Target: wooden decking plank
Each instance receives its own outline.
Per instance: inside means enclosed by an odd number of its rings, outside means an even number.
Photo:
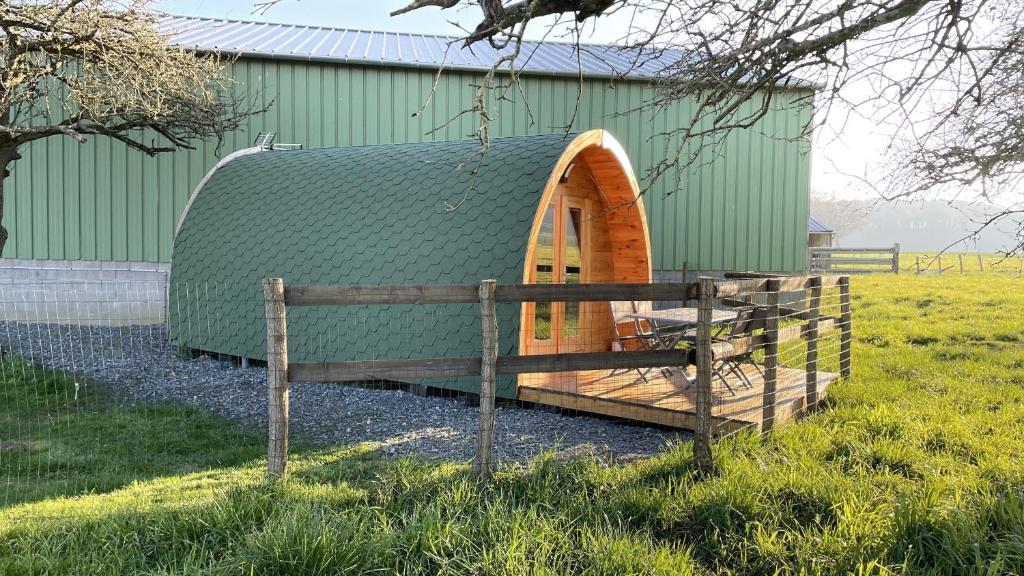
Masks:
[[[692,430],[695,423],[695,387],[685,384],[679,369],[674,369],[667,378],[660,369],[654,369],[646,374],[648,382],[643,382],[636,371],[613,373],[607,369],[530,376],[521,378],[519,388],[519,399],[542,404]],[[716,433],[727,434],[745,428],[760,426],[763,374],[751,364],[743,364],[741,370],[750,383],[749,389],[735,374],[727,377],[736,394],[730,394],[717,377],[714,382],[715,402],[712,411]],[[790,419],[803,410],[806,376],[802,369],[780,367],[776,398],[777,418],[780,422]],[[829,385],[838,375],[830,373],[819,373],[819,398],[824,396]]]

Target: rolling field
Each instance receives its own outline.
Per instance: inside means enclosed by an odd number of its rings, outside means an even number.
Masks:
[[[502,469],[486,487],[475,483],[466,464],[383,459],[365,445],[326,451],[294,445],[291,479],[273,487],[262,480],[265,439],[195,409],[166,406],[127,409],[101,398],[71,408],[75,379],[36,369],[15,358],[3,358],[0,385],[0,476],[6,483],[0,518],[0,574],[622,574],[1021,574],[1024,568],[1024,283],[1013,270],[969,274],[876,276],[853,278],[854,377],[833,386],[824,408],[808,418],[778,428],[769,438],[740,435],[715,444],[719,474],[703,479],[692,469],[689,443],[671,447],[659,456],[624,466],[607,466],[597,457],[562,462],[543,456],[527,467]],[[32,468],[48,458],[74,465]],[[81,485],[104,487],[83,495]],[[158,454],[143,447],[164,446]]]

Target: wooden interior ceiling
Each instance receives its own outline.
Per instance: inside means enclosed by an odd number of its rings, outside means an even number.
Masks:
[[[629,165],[624,166],[613,150],[605,147],[592,146],[583,150],[580,156],[587,166],[595,184],[600,191],[605,203],[603,218],[606,222],[612,246],[612,261],[614,269],[613,282],[651,282],[650,248],[644,211],[639,195],[639,191]]]

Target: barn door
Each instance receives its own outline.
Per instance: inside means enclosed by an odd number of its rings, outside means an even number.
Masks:
[[[587,229],[589,217],[587,205],[585,201],[556,194],[551,200],[542,220],[534,253],[531,282],[540,284],[551,283],[561,283],[572,284],[585,282],[587,277],[588,257],[586,246]],[[587,303],[533,303],[532,317],[531,353],[539,354],[584,351],[589,317],[585,312]]]

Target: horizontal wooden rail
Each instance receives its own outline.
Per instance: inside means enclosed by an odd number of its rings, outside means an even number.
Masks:
[[[831,268],[826,270],[822,270],[822,272],[828,272],[838,274],[845,276],[864,274],[873,274],[890,272],[890,268]]]
[[[627,283],[594,283],[590,284],[497,284],[496,302],[565,302],[588,301],[676,301],[686,299],[695,299],[697,295],[697,284],[675,283],[632,284]]]
[[[767,272],[745,271],[741,272],[731,271],[727,271],[723,273],[724,278],[729,279],[758,279],[762,278],[766,279],[773,278],[782,278],[790,275],[784,274]]]
[[[400,380],[471,376],[480,375],[482,360],[478,357],[455,357],[436,359],[371,360],[316,363],[291,363],[288,368],[289,380],[295,382],[332,382],[374,380]],[[693,350],[686,349],[626,352],[605,352],[508,356],[500,356],[497,360],[497,375],[508,375],[586,370],[648,368],[684,365],[689,362]]]
[[[733,298],[721,298],[720,303],[724,306],[736,308],[750,307],[752,306],[756,308],[753,316],[753,320],[758,321],[762,321],[766,318],[766,313],[763,306],[759,306],[753,302],[741,299]],[[785,319],[792,319],[807,320],[812,314],[807,310],[784,306],[779,306],[779,316]]]
[[[873,248],[869,247],[865,248],[851,248],[829,247],[810,247],[809,251],[816,254],[829,253],[890,253],[894,251],[894,246],[887,246],[889,247]]]
[[[433,304],[468,303],[479,304],[478,285],[381,286],[367,285],[352,285],[350,286],[319,286],[285,287],[285,302],[287,306],[314,306],[396,304]]]
[[[737,337],[713,342],[711,346],[713,356],[716,361],[725,360],[733,357],[745,355],[764,348],[767,340],[764,334]],[[780,344],[806,337],[807,333],[807,326],[803,324],[797,324],[778,329],[778,343]],[[829,333],[840,327],[840,323],[835,317],[821,317],[818,326],[818,336]]]
[[[498,357],[497,374],[513,375],[527,373],[541,373],[586,370],[613,369],[653,368],[685,365],[692,362],[692,349],[623,352],[602,352],[509,356]]]
[[[849,264],[883,266],[891,267],[892,263],[892,258],[821,258],[815,257],[812,262],[818,265]]]
[[[762,277],[743,279],[737,279],[743,273],[731,273],[730,276],[736,279],[715,283],[715,297],[721,299],[767,292],[769,280],[778,280],[780,289],[782,292],[802,290],[811,286],[811,280],[814,276],[766,277]],[[840,277],[836,275],[821,275],[821,286],[825,288],[837,287],[840,283]]]
[[[400,305],[406,304],[478,304],[478,287],[474,285],[353,285],[349,286],[319,286],[285,287],[285,305],[292,306]],[[540,302],[622,301],[675,301],[698,298],[697,285],[692,283],[615,284],[596,283],[592,284],[497,284],[495,300],[501,303]],[[716,298],[722,298],[766,292],[769,277],[728,280],[716,283]],[[809,284],[810,276],[778,277],[782,291],[804,290]],[[838,276],[822,276],[822,287],[834,287],[838,285]]]
[[[388,286],[366,285],[347,286],[313,286],[285,288],[285,304],[291,306],[397,305],[402,304],[478,304],[478,287],[474,285],[396,285]],[[627,284],[596,284],[497,284],[494,301],[504,303],[537,302],[626,301],[677,301],[697,298],[696,284],[679,283]]]
[[[715,298],[723,298],[747,294],[762,292],[766,290],[768,279],[747,279],[745,280],[734,280],[715,283]]]
[[[290,363],[288,370],[289,382],[333,382],[375,380],[407,380],[481,375],[481,357],[456,357],[454,358],[430,359],[373,360],[314,363]]]

